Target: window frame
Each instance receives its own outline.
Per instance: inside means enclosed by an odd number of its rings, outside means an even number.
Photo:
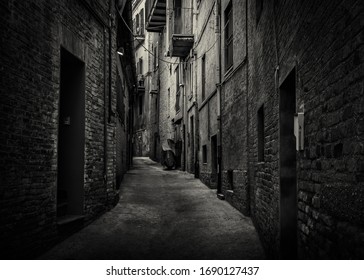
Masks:
[[[231,0],[225,9],[224,14],[225,18],[224,31],[225,35],[224,38],[225,48],[224,52],[225,56],[224,63],[225,61],[225,72],[228,72],[233,66],[233,14],[233,9],[232,0]]]
[[[206,55],[205,53],[202,57],[201,62],[201,95],[202,101],[204,101],[206,97]]]
[[[206,145],[202,145],[202,162],[203,164],[207,164],[208,163],[207,154],[208,154],[207,149],[207,145],[205,144]]]

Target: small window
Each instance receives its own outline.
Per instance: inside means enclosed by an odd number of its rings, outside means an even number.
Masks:
[[[225,10],[224,14],[225,16],[225,66],[225,71],[229,70],[233,65],[233,14],[232,1],[230,1],[230,2]]]
[[[139,34],[140,30],[140,23],[139,14],[137,14],[136,17],[136,34]]]
[[[205,91],[206,75],[206,58],[205,53],[202,57],[201,72],[201,86],[202,102],[205,98]]]
[[[140,34],[143,35],[144,35],[144,23],[145,25],[144,18],[144,9],[141,9],[140,16]]]
[[[204,164],[207,164],[207,145],[203,145],[202,148],[202,159]]]
[[[178,78],[180,78],[179,75],[179,67],[177,66],[175,71],[176,77],[176,95],[179,90],[180,79]]]
[[[258,111],[257,122],[258,120],[258,160],[259,162],[263,162],[264,160],[264,120],[264,108],[262,105]]]
[[[154,59],[153,68],[154,72],[158,67],[158,41],[157,44],[154,48],[153,51],[153,57]]]

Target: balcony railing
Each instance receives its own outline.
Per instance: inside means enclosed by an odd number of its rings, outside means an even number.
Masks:
[[[146,0],[146,30],[149,32],[161,32],[164,28],[166,24],[166,0]]]
[[[173,57],[186,57],[189,53],[190,50],[193,46],[194,42],[194,38],[192,30],[192,17],[191,10],[183,7],[178,7],[171,10],[169,18],[169,28],[171,36],[170,41],[171,39],[170,48],[170,55]]]

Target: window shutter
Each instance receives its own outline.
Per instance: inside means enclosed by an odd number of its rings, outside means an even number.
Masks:
[[[144,9],[141,9],[140,16],[140,24],[141,28],[140,32],[143,36],[144,32]]]

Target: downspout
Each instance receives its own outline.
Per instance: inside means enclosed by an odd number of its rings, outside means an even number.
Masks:
[[[199,160],[200,140],[199,121],[199,107],[198,103],[197,86],[197,55],[193,53],[194,57],[194,82],[195,102],[195,146],[194,144],[195,152],[195,178],[199,178]]]
[[[188,119],[187,116],[187,99],[185,83],[184,84],[183,89],[184,113],[183,118],[184,126],[183,124],[184,142],[184,166],[183,170],[186,171],[187,167],[187,140],[186,142],[187,134]],[[188,67],[185,72],[184,70],[184,73],[187,73]],[[187,65],[186,61],[185,63],[184,62],[185,66]],[[184,77],[185,82],[186,81],[186,77]]]
[[[221,81],[221,13],[220,15],[221,0],[216,0],[216,5],[215,9],[216,9],[215,15],[216,19],[216,31],[215,29],[217,44],[216,60],[217,68],[217,96],[218,94],[217,103],[217,109],[219,114],[217,118],[219,131],[218,136],[218,174],[217,197],[224,200],[224,196],[222,192],[222,108],[221,104],[222,104]]]

